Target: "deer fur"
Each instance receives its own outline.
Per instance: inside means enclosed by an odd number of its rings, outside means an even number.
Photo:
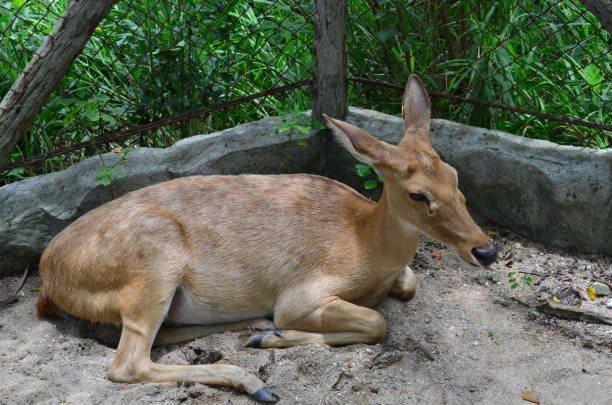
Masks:
[[[417,76],[409,77],[402,104],[406,135],[398,146],[382,142],[347,122],[325,117],[326,123],[339,142],[359,160],[372,166],[384,180],[384,189],[379,203],[368,200],[349,187],[328,178],[307,174],[283,175],[195,176],[169,181],[134,191],[99,207],[82,216],[53,239],[40,260],[41,289],[37,309],[41,317],[49,317],[62,311],[88,320],[121,324],[122,333],[108,377],[116,382],[183,381],[225,385],[246,391],[261,402],[277,400],[258,378],[233,365],[168,365],[151,362],[150,348],[155,343],[177,342],[216,332],[245,328],[261,318],[272,318],[277,329],[258,332],[248,342],[247,346],[266,348],[316,343],[335,345],[378,342],[384,335],[387,327],[384,318],[373,308],[389,293],[402,299],[410,299],[416,291],[416,278],[409,265],[416,252],[419,235],[423,231],[454,248],[463,259],[475,265],[489,260],[495,248],[466,211],[465,200],[457,187],[457,171],[442,161],[428,139],[430,114],[429,98]],[[483,260],[482,252],[489,252],[489,259]]]

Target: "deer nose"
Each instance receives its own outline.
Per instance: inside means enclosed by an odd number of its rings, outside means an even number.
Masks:
[[[481,265],[486,266],[490,265],[490,264],[494,263],[497,257],[497,249],[495,244],[492,244],[488,247],[476,247],[471,250],[471,252]]]

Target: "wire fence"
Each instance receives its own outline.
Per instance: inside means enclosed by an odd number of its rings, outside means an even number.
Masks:
[[[199,1],[195,0],[149,1],[124,0],[117,3],[95,31],[84,50],[73,63],[70,70],[11,157],[19,165],[45,163],[39,170],[50,171],[89,155],[115,148],[119,145],[166,146],[180,138],[221,129],[265,116],[286,113],[288,108],[303,110],[310,107],[307,87],[311,79],[313,31],[311,21],[312,5],[290,0],[262,1]],[[60,17],[68,1],[19,1],[0,5],[0,97],[5,94]]]
[[[609,146],[612,140],[610,130],[611,92],[610,76],[612,61],[610,54],[610,36],[578,0],[511,0],[502,2],[484,1],[427,0],[405,2],[397,0],[355,0],[349,2],[348,44],[349,75],[353,77],[351,89],[351,102],[384,111],[397,112],[397,93],[391,88],[402,89],[408,71],[420,74],[432,96],[436,98],[434,116],[490,128],[496,128],[529,137],[546,139],[559,143],[604,148]]]
[[[56,170],[90,155],[127,146],[166,146],[178,139],[195,134],[205,133],[268,116],[311,108],[309,85],[313,79],[315,30],[313,17],[315,1],[281,0],[220,1],[216,0],[121,0],[99,26],[12,155],[8,168],[0,182],[8,182],[29,175]],[[434,116],[567,144],[604,148],[611,144],[610,107],[610,73],[612,66],[610,35],[578,0],[509,0],[504,2],[468,0],[349,0],[348,5],[347,40],[350,104],[398,114],[400,91],[409,73],[420,73],[434,100]],[[0,97],[4,96],[62,14],[68,0],[15,0],[0,3]]]

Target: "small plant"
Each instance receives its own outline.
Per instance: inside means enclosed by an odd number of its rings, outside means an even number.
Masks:
[[[437,240],[427,235],[424,235],[423,238],[423,242],[426,244],[437,244],[438,242]]]
[[[519,277],[517,272],[508,272],[508,274],[507,274],[510,284],[510,289],[514,289],[518,288],[520,284],[524,284],[530,286],[533,284],[533,280],[531,276],[524,274]]]
[[[497,337],[496,337],[494,333],[491,329],[487,329],[487,335],[491,340],[494,344],[499,345],[499,342]]]
[[[498,284],[501,280],[501,278],[499,274],[491,272],[485,272],[483,275],[484,278],[489,281],[495,284]]]
[[[363,185],[366,190],[372,190],[378,187],[384,183],[383,179],[374,172],[370,166],[363,164],[359,163],[355,165],[355,168],[357,175],[365,180]]]
[[[318,120],[316,120],[307,115],[299,113],[294,113],[282,119],[282,123],[276,128],[275,134],[287,133],[289,140],[295,139],[297,145],[303,147],[309,146],[303,138],[309,135],[314,130],[320,130],[324,129],[324,125]]]
[[[95,184],[100,184],[104,186],[110,186],[113,181],[121,178],[125,177],[125,173],[123,171],[121,167],[126,165],[126,160],[127,156],[134,148],[130,146],[119,149],[120,157],[118,161],[111,166],[106,166],[104,162],[100,156],[100,158],[102,161],[102,165],[97,168],[96,176],[94,179]]]

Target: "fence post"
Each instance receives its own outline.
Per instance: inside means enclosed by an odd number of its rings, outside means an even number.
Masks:
[[[321,120],[323,113],[333,117],[343,119],[348,111],[347,65],[346,46],[346,34],[347,0],[315,0],[314,22],[315,26],[315,66],[314,79],[312,87],[312,104],[313,118]]]
[[[106,16],[112,6],[117,0],[92,1],[86,0],[72,0],[67,6],[61,18],[36,52],[28,64],[0,103],[0,169],[8,162],[8,156],[21,136],[25,133],[53,90],[68,70],[74,59],[82,50],[100,21]]]

